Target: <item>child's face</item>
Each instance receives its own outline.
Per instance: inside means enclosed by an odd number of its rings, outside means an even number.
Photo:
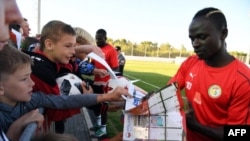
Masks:
[[[46,54],[49,56],[50,56],[51,61],[55,62],[56,63],[68,64],[70,60],[74,55],[75,53],[75,49],[74,49],[76,42],[76,37],[71,35],[66,34],[64,35],[63,35],[59,41],[55,43],[52,43],[51,46],[52,51],[51,54]]]
[[[33,90],[32,88],[34,84],[34,83],[30,77],[31,71],[31,65],[29,64],[25,64],[23,65],[17,69],[17,71],[6,77],[9,77],[5,80],[3,80],[2,85],[4,93],[5,94],[1,95],[1,101],[7,104],[14,106],[18,102],[26,102],[30,100],[31,98],[32,90]]]

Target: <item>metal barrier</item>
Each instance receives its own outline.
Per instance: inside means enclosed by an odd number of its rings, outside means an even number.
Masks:
[[[30,141],[32,137],[36,131],[37,127],[37,123],[29,123],[25,128],[23,132],[22,133],[21,137],[20,137],[19,141]],[[44,112],[44,109],[43,108],[39,108],[39,112],[42,113]]]

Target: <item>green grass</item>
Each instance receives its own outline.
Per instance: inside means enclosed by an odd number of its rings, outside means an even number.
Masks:
[[[135,83],[133,83],[148,92],[150,92],[158,89],[164,86],[165,86],[168,81],[176,72],[179,66],[175,64],[173,64],[162,62],[156,62],[138,61],[134,61],[128,60],[126,63],[124,72],[124,76],[132,80],[133,80],[137,79],[142,80]],[[118,132],[123,130],[123,126],[121,122],[120,121],[121,111],[117,111],[119,112],[109,112],[108,119],[108,124],[107,128],[108,132],[108,136],[112,137],[113,136],[118,133]],[[146,84],[148,83],[153,85],[153,86]]]

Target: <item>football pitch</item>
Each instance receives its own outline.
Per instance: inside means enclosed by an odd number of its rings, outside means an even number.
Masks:
[[[169,79],[176,73],[178,68],[180,66],[172,63],[160,62],[139,61],[137,61],[127,60],[124,70],[124,76],[130,80],[140,80],[136,82],[133,84],[139,87],[148,92],[152,91],[157,90],[162,87],[165,86]],[[123,126],[120,120],[121,119],[122,111],[117,111],[119,112],[109,112],[108,115],[108,123],[107,127],[108,132],[108,136],[112,137],[113,136],[119,132],[123,130]]]
[[[160,62],[135,61],[128,60],[126,63],[124,72],[124,76],[131,80],[140,80],[140,81],[133,83],[136,85],[149,92],[155,90],[156,90],[166,85],[167,81],[174,75],[179,67],[180,66],[172,63]]]

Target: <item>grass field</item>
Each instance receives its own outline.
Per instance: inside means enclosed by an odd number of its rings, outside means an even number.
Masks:
[[[127,60],[124,72],[124,76],[131,80],[135,80],[137,79],[141,80],[133,84],[136,85],[148,92],[150,92],[158,89],[166,85],[167,81],[175,74],[179,66],[175,64],[166,63],[162,62],[155,62],[139,61],[135,61]],[[113,136],[118,133],[118,132],[123,130],[123,126],[120,120],[122,114],[121,110],[117,112],[109,112],[108,119],[108,134],[109,136]]]

